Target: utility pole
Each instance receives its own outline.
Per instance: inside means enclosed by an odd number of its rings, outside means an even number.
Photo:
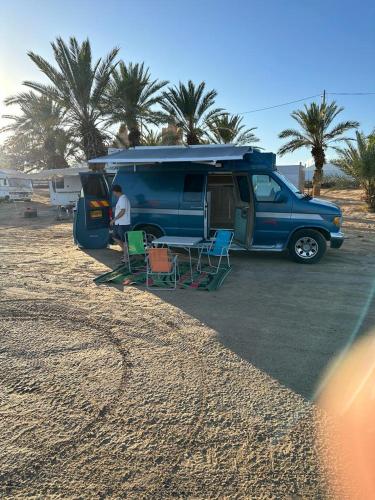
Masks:
[[[325,105],[326,101],[326,91],[324,88],[323,93],[321,97],[322,97],[322,104]]]

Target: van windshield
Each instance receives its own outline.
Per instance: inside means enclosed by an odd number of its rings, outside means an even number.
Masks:
[[[304,194],[300,192],[298,188],[282,174],[276,171],[277,172],[274,172],[279,179],[299,198],[303,198],[304,196]]]

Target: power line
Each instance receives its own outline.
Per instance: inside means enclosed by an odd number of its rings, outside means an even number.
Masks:
[[[353,93],[347,92],[327,92],[328,95],[354,95],[352,96],[359,95],[375,95],[375,92],[351,92]]]
[[[296,100],[287,102],[284,103],[271,106],[257,109],[246,111],[238,113],[239,114],[246,114],[275,108],[285,106],[291,104],[300,102],[311,99],[316,97],[320,97],[321,95],[322,94],[319,94],[315,95]]]
[[[266,107],[255,109],[237,113],[237,114],[242,115],[272,109],[285,106],[292,104],[301,102],[318,97],[322,97],[322,94],[317,94],[315,95],[306,97],[296,100],[290,101],[283,103]],[[345,95],[350,96],[350,95],[354,96],[361,95],[375,95],[375,92],[326,92],[325,95]]]

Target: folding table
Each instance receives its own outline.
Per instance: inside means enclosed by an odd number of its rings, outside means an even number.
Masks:
[[[202,237],[192,237],[170,236],[163,236],[152,241],[152,246],[162,246],[166,245],[167,247],[176,248],[181,248],[187,251],[189,255],[190,270],[191,276],[191,281],[193,281],[193,272],[192,265],[191,248],[197,248],[202,241]]]

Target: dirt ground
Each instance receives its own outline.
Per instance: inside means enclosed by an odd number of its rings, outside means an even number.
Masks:
[[[315,423],[323,418],[311,400],[329,360],[352,338],[369,330],[375,319],[375,308],[368,295],[375,276],[375,217],[364,213],[358,192],[330,191],[325,195],[343,205],[348,239],[341,250],[329,250],[325,259],[316,266],[298,266],[280,255],[239,255],[233,258],[233,270],[221,290],[210,293],[191,290],[151,293],[142,289],[96,286],[92,278],[114,266],[120,255],[115,249],[86,252],[73,248],[70,222],[57,222],[44,194],[38,193],[31,205],[38,207],[38,219],[23,219],[24,204],[0,205],[0,277],[1,293],[0,396],[0,493],[3,498],[186,498],[317,499],[331,496],[319,463],[319,447],[315,438]]]

